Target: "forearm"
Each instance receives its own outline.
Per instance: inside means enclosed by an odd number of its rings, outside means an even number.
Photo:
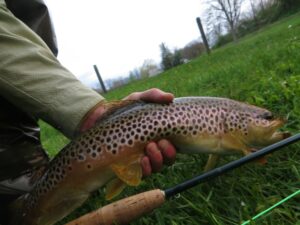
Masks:
[[[62,67],[53,55],[44,42],[27,27],[13,16],[6,8],[3,0],[0,0],[0,95],[2,96],[26,112],[31,114],[46,121],[63,132],[66,136],[73,137],[76,130],[82,121],[85,115],[97,104],[104,99],[99,94],[86,87],[73,76],[69,71]]]

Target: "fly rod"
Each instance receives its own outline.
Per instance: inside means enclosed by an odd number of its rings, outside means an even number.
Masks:
[[[88,214],[82,216],[66,224],[67,225],[111,225],[115,224],[122,225],[127,224],[140,217],[151,212],[156,208],[160,207],[167,199],[183,191],[191,188],[199,184],[221,175],[254,160],[255,160],[282,148],[283,147],[290,145],[300,140],[300,133],[295,135],[281,141],[266,147],[260,150],[236,160],[186,181],[173,187],[164,190],[158,189],[152,190],[128,197],[107,205]]]

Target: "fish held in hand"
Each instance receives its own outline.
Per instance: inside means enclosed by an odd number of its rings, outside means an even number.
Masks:
[[[279,141],[287,137],[288,133],[276,131],[285,123],[280,119],[273,118],[270,111],[255,106],[224,98],[204,97],[188,97],[175,99],[172,104],[159,104],[127,101],[116,104],[107,113],[96,126],[92,128],[66,146],[51,162],[49,168],[30,193],[22,197],[23,207],[16,224],[33,225],[46,224],[52,224],[58,221],[83,203],[92,192],[107,184],[107,196],[108,200],[120,193],[126,185],[137,186],[141,182],[142,176],[140,161],[144,153],[144,149],[147,143],[165,138],[171,141],[180,153],[206,153],[211,154],[205,169],[213,168],[219,155],[225,154],[240,153],[245,155],[249,154],[254,150]]]

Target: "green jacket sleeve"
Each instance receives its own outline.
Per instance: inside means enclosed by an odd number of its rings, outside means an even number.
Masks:
[[[97,104],[104,99],[102,96],[85,86],[79,81],[66,69],[60,64],[44,42],[32,31],[24,24],[13,16],[6,7],[4,1],[0,0],[0,95],[24,111],[29,113],[34,116],[42,119],[63,132],[66,136],[70,138],[74,137],[76,130],[84,116]]]

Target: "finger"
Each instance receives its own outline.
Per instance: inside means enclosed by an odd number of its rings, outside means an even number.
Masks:
[[[160,89],[154,88],[141,93],[140,98],[141,100],[149,102],[165,103],[169,103],[173,101],[174,97],[173,94],[162,91]]]
[[[165,139],[163,139],[158,142],[158,146],[162,154],[164,163],[167,165],[170,165],[174,163],[176,158],[176,150],[174,146],[167,140]]]
[[[87,115],[83,118],[85,118],[81,125],[80,124],[79,132],[84,132],[86,131],[95,125],[96,121],[104,114],[106,109],[105,108],[102,103],[103,102],[99,102],[93,109],[92,112],[88,112]]]
[[[164,103],[169,103],[173,101],[174,97],[174,95],[173,94],[162,91],[161,90],[156,88],[152,88],[143,92],[137,92],[133,93],[124,99],[127,100],[142,100],[147,102]]]
[[[154,172],[158,172],[162,169],[163,165],[163,159],[162,154],[159,150],[157,144],[153,142],[150,142],[146,147],[146,154],[149,158],[153,173]]]
[[[149,157],[145,156],[144,156],[141,161],[142,169],[143,178],[144,177],[150,176],[152,172],[151,164],[150,163]]]

